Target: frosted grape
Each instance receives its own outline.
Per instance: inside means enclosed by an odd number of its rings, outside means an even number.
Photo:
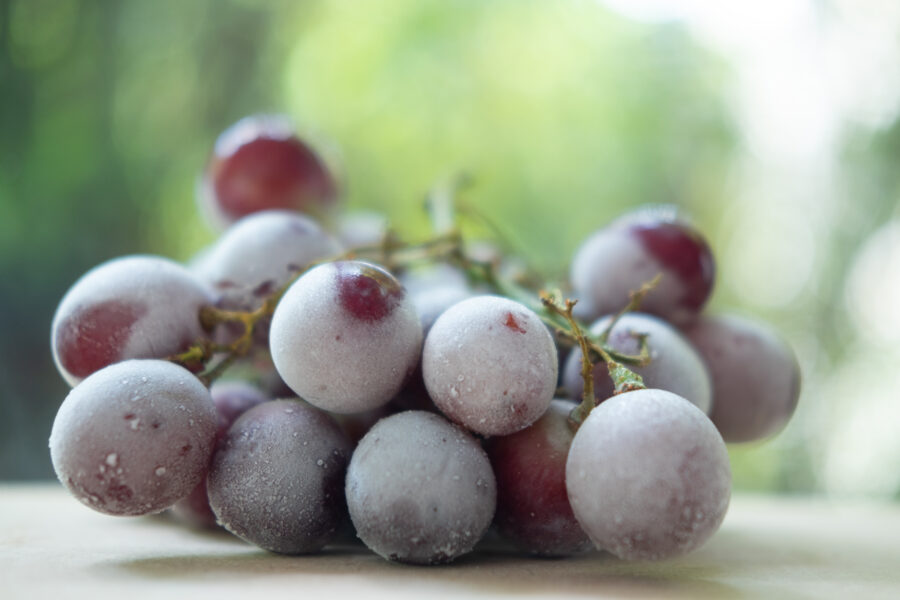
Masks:
[[[697,548],[715,532],[723,520],[730,498],[731,475],[725,444],[711,421],[695,406],[679,396],[663,390],[647,389],[617,395],[593,409],[574,437],[566,466],[566,485],[574,514],[595,545],[625,560],[657,560],[681,555]]]
[[[207,484],[210,504],[220,523],[234,534],[260,547],[277,553],[298,554],[317,551],[333,538],[346,515],[343,491],[344,477],[352,446],[338,426],[327,414],[298,400],[277,400],[260,404],[247,411],[236,420],[220,443],[211,463]]]
[[[554,394],[558,371],[556,347],[548,331],[535,313],[517,302],[497,296],[479,296],[459,302],[443,313],[432,326],[424,346],[422,361],[423,376],[428,392],[440,410],[452,420],[475,432],[486,435],[506,435],[527,427],[544,413]]]
[[[704,359],[712,379],[713,403],[711,418],[726,442],[748,442],[772,436],[784,427],[796,408],[800,391],[800,372],[796,357],[790,347],[768,325],[733,315],[702,316],[684,332]]]
[[[263,300],[287,284],[290,279],[309,267],[312,262],[336,256],[342,247],[312,219],[293,212],[272,210],[255,213],[238,221],[227,230],[204,258],[200,272],[203,278],[217,290],[221,297],[220,305],[229,309],[250,310],[259,306]]]
[[[684,221],[662,211],[643,210],[627,215],[593,234],[577,250],[572,262],[570,276],[575,293],[586,300],[583,310],[590,306],[594,312],[591,316],[580,313],[582,317],[593,317],[618,311],[628,303],[630,292],[638,289],[657,275],[663,274],[658,286],[647,295],[641,306],[641,310],[658,315],[672,322],[685,322],[695,317],[706,303],[712,291],[715,269],[712,253],[706,241],[698,231]]]
[[[350,515],[359,537],[372,550],[388,560],[417,564],[437,564],[449,562],[472,550],[488,528],[495,510],[496,486],[488,458],[473,437],[436,414],[409,410],[381,420],[362,439],[353,455],[347,474],[346,493]]]
[[[218,415],[216,435],[216,442],[222,439],[230,426],[243,412],[269,399],[258,388],[243,381],[227,381],[218,381],[211,386],[210,393]],[[215,515],[209,505],[205,472],[203,478],[189,496],[177,502],[173,507],[173,513],[190,524],[201,527],[216,527]]]
[[[213,292],[182,266],[167,259],[151,256],[130,256],[115,259],[99,265],[80,278],[66,293],[56,311],[52,324],[51,345],[56,366],[67,382],[73,386],[92,373],[109,364],[132,358],[163,358],[184,350],[204,335],[199,319],[200,308],[214,302]]]
[[[643,378],[646,387],[664,389],[684,397],[708,414],[712,403],[710,376],[699,354],[679,331],[664,321],[654,316],[638,313],[629,313],[622,316],[610,333],[607,344],[616,351],[629,355],[638,355],[641,343],[633,334],[646,334],[651,360],[645,367],[628,367]],[[582,352],[576,348],[569,355],[563,373],[563,384],[573,399],[580,400],[583,390],[583,380],[581,374]],[[594,365],[593,373],[595,398],[599,402],[613,396],[614,386],[605,363],[601,362]],[[591,333],[599,336],[609,324],[611,317],[605,317],[591,326]]]
[[[49,443],[53,465],[59,480],[79,500],[95,510],[112,515],[142,515],[161,511],[187,495],[197,486],[204,474],[213,448],[217,419],[216,410],[206,388],[187,370],[170,362],[155,360],[130,360],[108,366],[92,374],[72,390],[62,404],[54,421]]]
[[[271,325],[270,344],[273,361],[281,377],[300,397],[323,409],[341,413],[360,412],[385,404],[398,392],[417,364],[422,344],[422,331],[418,316],[403,288],[391,274],[377,266],[357,261],[344,261],[320,265],[305,274],[290,287],[276,308]]]

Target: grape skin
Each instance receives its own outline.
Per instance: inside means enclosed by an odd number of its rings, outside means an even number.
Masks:
[[[110,364],[132,358],[163,358],[184,350],[204,335],[199,319],[200,308],[215,302],[213,292],[179,264],[164,258],[152,256],[129,256],[111,260],[96,267],[85,274],[67,291],[55,313],[52,326],[51,345],[56,366],[66,381],[73,386],[95,371]]]
[[[346,496],[351,519],[359,537],[373,551],[388,560],[422,565],[447,563],[472,550],[490,525],[496,505],[496,483],[487,457],[475,439],[461,429],[436,414],[418,411],[408,411],[382,419],[361,440],[351,460],[346,479]]]
[[[240,416],[226,433],[214,455],[207,480],[210,504],[220,523],[231,532],[245,540],[269,551],[286,554],[314,553],[332,540],[346,515],[343,493],[344,477],[352,446],[335,422],[325,413],[299,400],[275,400],[257,405]]]
[[[270,345],[273,361],[281,377],[300,397],[325,410],[341,413],[361,412],[386,404],[401,388],[416,366],[421,352],[422,332],[418,316],[398,280],[379,267],[356,260],[323,264],[306,273],[288,289],[276,308],[271,325]]]
[[[169,362],[157,360],[130,360],[106,367],[92,374],[71,391],[61,406],[54,421],[49,442],[52,462],[58,478],[71,493],[83,503],[100,512],[113,515],[141,515],[162,511],[187,495],[196,487],[205,472],[213,448],[217,419],[216,411],[207,389],[186,369]]]
[[[557,353],[554,341],[538,316],[528,308],[512,300],[495,296],[478,296],[455,304],[437,319],[426,338],[422,359],[423,376],[429,394],[440,410],[452,420],[475,432],[485,435],[507,435],[527,427],[544,413],[555,392],[558,370]]]
[[[785,426],[796,409],[800,391],[800,372],[796,357],[790,347],[768,325],[734,315],[703,316],[684,332],[703,358],[711,375],[714,400],[710,416],[726,442],[750,442],[773,436]]]
[[[730,498],[731,472],[724,442],[710,420],[695,406],[679,396],[663,390],[647,389],[617,395],[594,408],[575,435],[566,465],[566,485],[574,514],[595,545],[626,560],[659,560],[684,554],[698,547],[716,531],[723,520]]]
[[[576,405],[569,400],[553,400],[545,414],[528,428],[510,435],[490,438],[485,445],[497,482],[497,510],[494,520],[501,534],[526,552],[546,556],[564,556],[589,550],[592,545],[573,514],[567,495],[565,479],[566,462],[574,433],[567,423],[569,414]]]
[[[217,381],[210,387],[210,394],[218,415],[217,426],[214,447],[221,440],[235,420],[242,414],[254,406],[269,399],[256,387],[242,381]],[[217,526],[215,515],[209,505],[206,484],[206,474],[189,496],[178,501],[172,508],[173,512],[177,517],[194,526],[212,528]]]
[[[582,317],[593,317],[616,312],[628,303],[630,294],[661,273],[663,277],[641,304],[642,310],[659,316],[673,323],[685,323],[697,316],[711,294],[714,280],[715,266],[710,248],[700,233],[685,222],[651,212],[637,211],[618,220],[590,236],[575,253],[571,266],[570,279],[577,296],[586,299],[582,312],[590,306],[594,312],[588,315],[581,312]]]
[[[645,386],[667,390],[683,397],[699,407],[703,412],[709,414],[712,403],[712,391],[709,373],[699,354],[679,331],[664,321],[654,316],[640,313],[627,313],[620,318],[611,332],[608,341],[609,346],[618,352],[629,355],[638,355],[640,348],[639,342],[631,333],[646,334],[651,361],[647,366],[629,368],[643,378]],[[582,353],[577,347],[569,355],[563,373],[563,385],[573,399],[580,400],[583,392],[583,380],[581,374]],[[598,362],[593,369],[594,394],[599,403],[614,395],[614,386],[605,363]],[[591,333],[598,336],[606,329],[612,317],[604,317],[591,326]]]

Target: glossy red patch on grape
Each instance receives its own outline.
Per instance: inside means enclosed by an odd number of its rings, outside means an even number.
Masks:
[[[404,297],[404,290],[398,281],[387,272],[374,266],[358,263],[336,263],[337,271],[338,296],[342,307],[357,319],[368,322],[379,321],[390,315]]]
[[[682,223],[636,223],[629,228],[630,232],[639,239],[648,252],[661,264],[678,275],[682,279],[687,291],[682,300],[683,305],[698,309],[702,307],[711,294],[715,273],[715,266],[711,251],[705,239],[694,229]]]
[[[516,319],[514,315],[510,312],[507,312],[506,317],[504,324],[506,327],[518,333],[526,334],[526,331]]]
[[[85,307],[74,312],[59,324],[56,334],[60,360],[63,367],[76,377],[86,377],[97,370],[118,360],[122,351],[129,341],[132,326],[147,313],[147,307],[141,304],[124,303],[116,300],[110,300]]]
[[[275,209],[303,210],[322,204],[327,204],[335,195],[335,183],[322,162],[316,154],[296,137],[274,138],[260,136],[240,146],[228,156],[215,156],[209,167],[211,183],[222,210],[232,218],[236,219],[261,210]]]

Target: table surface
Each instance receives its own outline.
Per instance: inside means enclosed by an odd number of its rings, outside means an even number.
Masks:
[[[900,598],[900,505],[833,503],[815,499],[735,496],[721,530],[701,549],[682,558],[661,562],[624,562],[599,552],[558,561],[519,556],[497,547],[477,551],[443,567],[413,567],[387,563],[361,546],[345,545],[314,556],[288,557],[269,554],[225,534],[188,529],[166,517],[112,518],[86,509],[56,484],[0,484],[0,594],[4,599],[125,597],[131,600],[160,597],[225,600],[229,598],[315,598],[309,594],[324,594],[326,598],[365,594],[365,598],[466,598],[491,597],[694,598]]]

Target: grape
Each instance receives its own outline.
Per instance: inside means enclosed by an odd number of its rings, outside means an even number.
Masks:
[[[351,248],[366,246],[376,246],[382,242],[388,231],[388,220],[385,215],[372,211],[358,211],[341,215],[338,219],[336,235],[344,246]]]
[[[408,411],[380,420],[361,440],[351,460],[346,479],[346,495],[350,515],[359,537],[372,550],[388,560],[416,564],[437,564],[449,562],[471,550],[487,530],[495,510],[496,486],[488,459],[476,440],[461,429],[433,413]]]
[[[272,357],[277,370],[287,384],[301,397],[318,407],[338,413],[360,412],[385,404],[398,392],[417,364],[421,349],[422,333],[418,317],[402,286],[391,274],[377,266],[357,261],[344,261],[320,265],[305,274],[288,289],[276,308],[272,321],[270,343]]]
[[[497,481],[497,508],[495,520],[501,534],[527,552],[548,556],[562,556],[585,551],[591,547],[590,541],[575,518],[568,500],[565,479],[566,461],[574,434],[568,425],[567,419],[575,404],[569,401],[553,400],[545,414],[528,428],[508,436],[495,437],[487,441],[486,449]]]
[[[479,296],[459,302],[443,313],[432,326],[425,343],[422,359],[423,377],[430,395],[440,410],[452,420],[475,432],[486,435],[506,435],[527,427],[544,413],[554,394],[558,371],[556,347],[552,338],[537,315],[526,307],[512,300],[495,296]]]
[[[566,466],[566,485],[574,514],[595,545],[623,559],[658,560],[683,554],[700,546],[722,523],[730,497],[731,475],[725,444],[710,420],[695,406],[673,393],[656,389],[646,389],[617,395],[593,409],[574,437]]]
[[[642,376],[646,387],[664,389],[684,397],[708,414],[711,406],[711,388],[710,377],[700,355],[678,331],[667,323],[653,316],[639,313],[627,313],[620,318],[611,332],[608,341],[609,346],[622,354],[637,355],[640,349],[640,343],[631,333],[646,334],[651,360],[647,366],[628,368]],[[581,374],[582,353],[576,347],[569,356],[563,371],[563,384],[571,397],[580,400],[583,390],[583,380]],[[612,396],[614,392],[614,385],[604,362],[593,365],[594,397],[600,402]],[[591,326],[591,333],[599,336],[609,324],[611,317],[605,317]]]
[[[276,400],[260,404],[247,411],[236,420],[220,443],[211,464],[207,482],[210,504],[220,523],[230,531],[245,540],[269,551],[287,554],[309,553],[320,549],[332,539],[346,514],[343,492],[344,477],[352,446],[335,422],[328,415],[298,400]]]
[[[66,381],[73,386],[92,373],[109,364],[132,358],[163,358],[187,349],[193,342],[204,335],[199,319],[200,308],[214,302],[213,293],[182,266],[167,259],[151,256],[129,256],[115,259],[99,265],[80,278],[67,292],[56,311],[53,321],[51,345],[56,366]]]
[[[203,261],[202,275],[221,295],[220,305],[228,309],[250,310],[259,306],[263,300],[284,286],[294,276],[305,269],[314,261],[335,256],[341,251],[340,245],[311,219],[299,214],[286,211],[271,210],[255,213],[240,220],[227,230]]]
[[[217,420],[216,411],[207,389],[186,369],[169,362],[158,360],[129,360],[105,367],[89,376],[70,392],[60,408],[53,425],[49,443],[53,466],[60,481],[80,501],[97,511],[113,515],[140,515],[161,511],[189,494],[202,478],[212,452]]]
[[[792,415],[797,405],[800,389],[800,373],[797,361],[790,347],[767,325],[732,315],[702,316],[684,332],[705,361],[711,376],[713,396],[711,419],[727,442],[748,442],[772,436],[783,428]]]
[[[228,224],[252,213],[272,209],[292,210],[313,214],[323,213],[335,203],[337,194],[335,181],[325,165],[316,153],[295,135],[291,122],[285,116],[257,115],[244,118],[223,132],[217,140],[198,190],[201,203],[213,220],[221,224]]]
[[[216,443],[222,439],[230,426],[242,413],[256,405],[269,399],[257,388],[247,383],[240,381],[220,381],[213,384],[210,389],[210,394],[218,415],[216,435]],[[177,502],[173,507],[174,514],[188,523],[200,527],[216,527],[215,515],[209,505],[206,484],[206,479],[205,475],[189,496]]]
[[[699,232],[685,222],[660,212],[640,211],[625,217],[598,231],[588,238],[576,252],[571,267],[571,283],[577,295],[585,298],[595,311],[594,316],[617,312],[629,302],[629,293],[661,273],[662,277],[656,288],[649,293],[641,305],[641,309],[676,323],[687,322],[699,313],[711,294],[715,269],[711,250]]]

